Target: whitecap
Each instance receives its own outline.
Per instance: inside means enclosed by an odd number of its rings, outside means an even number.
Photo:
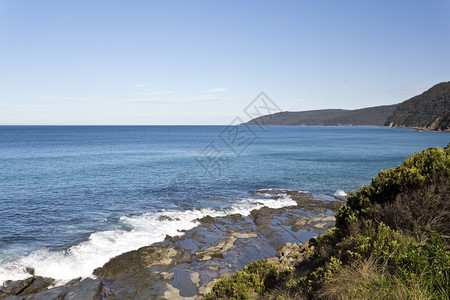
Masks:
[[[120,229],[98,232],[91,234],[88,240],[63,251],[50,251],[46,249],[37,250],[26,256],[0,266],[0,285],[7,280],[22,280],[30,277],[28,270],[33,268],[35,275],[57,279],[56,285],[60,285],[78,277],[93,277],[92,272],[95,268],[102,266],[112,258],[123,253],[164,240],[166,235],[174,236],[183,234],[183,231],[191,229],[199,225],[198,219],[207,216],[218,217],[233,214],[249,215],[252,210],[264,207],[277,208],[296,205],[295,201],[287,196],[278,199],[257,199],[247,198],[233,204],[229,208],[221,210],[203,209],[195,209],[183,211],[169,210],[158,212],[151,212],[136,216],[124,216],[119,220],[131,230]]]
[[[340,190],[336,190],[336,193],[335,191],[334,196],[339,197],[343,197],[347,196],[347,193],[345,191],[338,189]]]

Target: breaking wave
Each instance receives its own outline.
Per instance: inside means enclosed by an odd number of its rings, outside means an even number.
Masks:
[[[184,230],[192,229],[199,224],[198,219],[207,216],[217,217],[232,214],[248,215],[252,210],[264,207],[277,208],[296,205],[296,202],[286,195],[275,199],[243,199],[224,210],[196,209],[181,211],[171,210],[147,213],[137,216],[123,216],[120,220],[129,230],[119,229],[92,233],[88,240],[63,251],[50,251],[46,249],[37,250],[26,256],[0,266],[0,285],[7,280],[22,280],[31,276],[29,271],[33,269],[35,275],[57,279],[57,285],[78,277],[91,277],[94,269],[102,266],[112,258],[123,253],[164,240],[166,235],[174,236],[183,234]]]

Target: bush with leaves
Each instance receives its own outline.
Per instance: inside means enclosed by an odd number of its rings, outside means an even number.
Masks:
[[[212,290],[204,296],[204,300],[215,299],[255,299],[257,296],[262,294],[265,290],[273,288],[277,281],[279,273],[278,269],[275,265],[271,264],[264,260],[256,260],[231,276],[220,280],[219,282],[215,284]]]
[[[374,178],[369,186],[364,186],[355,193],[353,192],[348,196],[346,205],[342,206],[336,217],[336,224],[341,237],[358,234],[361,227],[365,220],[370,219],[377,223],[383,222],[393,229],[401,231],[406,234],[412,234],[421,240],[424,233],[434,230],[447,239],[450,238],[450,193],[450,148],[448,145],[445,149],[439,148],[432,148],[413,155],[396,168],[382,171]]]
[[[450,227],[450,146],[444,148],[432,148],[413,155],[396,168],[382,171],[372,180],[371,184],[351,193],[347,198],[346,205],[341,207],[336,217],[336,227],[309,242],[315,247],[314,254],[308,261],[304,261],[294,269],[282,272],[275,266],[263,261],[256,261],[230,277],[219,281],[204,299],[266,299],[268,295],[273,296],[276,291],[286,290],[286,295],[298,295],[313,299],[449,299],[450,291],[450,256],[449,251]]]

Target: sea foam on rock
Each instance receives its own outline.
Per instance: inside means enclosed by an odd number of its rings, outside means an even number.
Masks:
[[[55,279],[57,285],[62,285],[75,278],[81,278],[92,277],[92,272],[95,268],[100,267],[114,257],[123,253],[164,240],[166,235],[173,236],[181,235],[186,231],[199,225],[198,220],[206,216],[216,217],[231,214],[237,214],[248,215],[252,210],[267,207],[278,208],[297,204],[286,194],[284,198],[277,199],[263,198],[257,199],[253,198],[243,199],[233,204],[229,208],[221,210],[205,209],[195,209],[182,211],[170,210],[148,213],[138,216],[125,216],[121,218],[121,222],[128,227],[130,231],[119,229],[93,233],[88,240],[63,251],[49,251],[45,249],[38,250],[27,256],[0,266],[0,284],[8,280],[26,280],[30,275],[27,270],[33,269],[36,275]]]
[[[77,299],[67,297],[67,295],[77,295],[78,299],[172,299],[180,297],[197,299],[210,290],[214,282],[219,278],[235,272],[256,259],[276,257],[279,251],[287,252],[285,246],[287,242],[297,245],[306,243],[310,238],[324,232],[327,228],[308,226],[294,231],[295,223],[300,219],[320,215],[325,219],[342,203],[319,198],[311,194],[289,191],[278,199],[261,199],[253,201],[253,206],[261,209],[251,211],[252,201],[248,199],[242,203],[243,214],[226,214],[238,210],[238,205],[223,212],[216,212],[216,217],[201,213],[191,216],[192,228],[187,228],[182,236],[177,230],[174,236],[164,235],[164,240],[116,256],[94,271],[96,278],[77,279],[64,285],[32,293],[36,299]],[[167,222],[175,224],[182,221],[182,217],[166,211],[157,216],[153,216],[157,222]],[[136,218],[132,222],[137,229],[141,225],[143,230],[149,220]],[[8,294],[4,293],[0,294],[0,299],[14,294],[19,297],[30,295],[25,290]],[[159,221],[157,219],[163,215],[172,218]],[[281,263],[289,263],[284,260],[285,255],[279,259]],[[280,205],[277,201],[285,202],[289,207]],[[263,203],[273,204],[274,208],[267,207]]]

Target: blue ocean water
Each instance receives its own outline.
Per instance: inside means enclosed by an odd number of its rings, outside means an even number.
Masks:
[[[256,206],[254,191],[268,188],[291,189],[331,195],[339,191],[349,192],[369,182],[380,170],[396,166],[413,153],[431,147],[445,147],[450,140],[450,133],[420,132],[408,129],[369,127],[262,127],[190,126],[0,126],[0,281],[24,277],[25,266],[31,266],[44,275],[62,279],[74,278],[102,265],[110,257],[158,240],[169,234],[176,234],[176,230],[192,228],[194,218],[206,214],[219,215],[232,209],[245,211]],[[163,215],[170,215],[179,220],[176,225],[155,221]]]

